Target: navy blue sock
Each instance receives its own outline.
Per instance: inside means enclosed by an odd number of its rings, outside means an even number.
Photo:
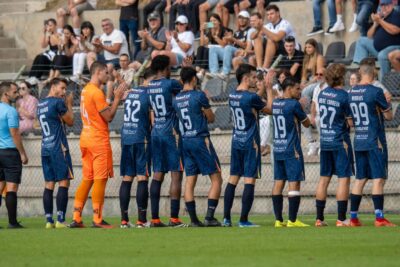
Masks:
[[[150,190],[151,208],[152,215],[152,219],[159,219],[159,203],[160,199],[161,183],[162,185],[161,181],[160,181],[153,179],[151,183]]]
[[[350,212],[351,216],[351,219],[355,219],[358,218],[358,212],[362,197],[362,195],[360,195],[350,194],[351,206]]]
[[[283,211],[283,195],[272,195],[272,199],[274,212],[276,220],[283,222],[282,209]]]
[[[337,201],[338,215],[338,220],[342,221],[346,220],[346,216],[347,210],[348,202],[347,200],[343,200],[341,201]]]
[[[46,219],[47,222],[54,223],[53,216],[53,190],[52,190],[45,188],[43,194],[43,203]]]
[[[59,187],[58,190],[56,198],[57,214],[57,221],[61,222],[65,222],[65,216],[67,208],[68,202],[68,187]]]
[[[229,183],[228,182],[225,189],[224,198],[224,218],[230,220],[231,220],[231,211],[233,204],[235,195],[235,191],[236,185]]]
[[[376,219],[383,219],[384,217],[383,211],[384,203],[384,196],[382,195],[372,195],[372,199],[374,204],[375,213],[376,217]]]
[[[324,221],[324,211],[326,204],[326,200],[320,200],[316,199],[316,205],[317,215],[316,219],[319,220]]]
[[[143,223],[147,222],[147,216],[148,198],[149,194],[148,189],[148,181],[139,181],[137,187],[136,199],[138,210],[138,220]]]
[[[297,219],[297,214],[299,209],[300,201],[300,196],[292,196],[288,198],[289,202],[289,219],[291,222],[295,222]]]
[[[119,192],[120,207],[121,213],[121,221],[125,221],[128,222],[129,220],[128,212],[129,208],[130,198],[130,194],[132,185],[132,181],[122,181]]]
[[[192,201],[184,203],[186,204],[186,208],[189,214],[191,221],[192,222],[196,223],[200,221],[199,220],[196,213],[196,206],[195,201]]]
[[[240,218],[240,222],[247,222],[248,220],[248,216],[252,206],[254,199],[254,191],[255,185],[251,184],[245,184],[244,187],[244,189],[242,197],[242,209]]]
[[[170,216],[172,218],[179,218],[180,203],[180,199],[171,199],[170,201],[170,205],[171,209]]]
[[[2,194],[0,192],[0,208],[2,204]]]
[[[210,220],[214,218],[214,215],[216,208],[218,205],[219,200],[217,199],[208,199],[208,206],[207,213],[205,219]]]
[[[9,220],[9,224],[10,224],[14,225],[18,223],[17,220],[17,193],[15,192],[7,192],[6,195],[6,205],[8,213]]]

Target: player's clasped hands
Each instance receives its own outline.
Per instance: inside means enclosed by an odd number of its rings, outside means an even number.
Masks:
[[[125,92],[126,91],[130,88],[129,87],[125,82],[121,82],[123,83],[120,83],[118,87],[113,91],[114,95],[114,99],[119,101],[120,100],[121,100]]]

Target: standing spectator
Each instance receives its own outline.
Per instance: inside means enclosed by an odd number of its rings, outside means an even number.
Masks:
[[[295,38],[295,34],[293,28],[290,23],[286,20],[281,18],[280,12],[279,8],[275,5],[269,5],[266,9],[267,14],[267,18],[269,23],[264,26],[259,34],[264,35],[267,39],[267,43],[264,56],[264,48],[261,37],[255,40],[254,47],[255,53],[257,61],[257,67],[260,68],[268,69],[272,63],[274,56],[278,54],[282,54],[284,52],[283,41],[286,37],[291,36]],[[298,49],[301,47],[297,44],[296,47]]]
[[[73,59],[73,75],[71,78],[72,81],[77,82],[80,80],[86,61],[87,53],[91,52],[95,52],[95,48],[92,43],[95,33],[93,25],[88,21],[84,21],[81,26],[81,32],[80,39],[78,45],[77,50],[74,54]]]
[[[359,64],[361,60],[370,56],[377,57],[380,67],[380,79],[382,79],[386,73],[390,72],[390,64],[388,58],[388,54],[392,51],[400,48],[400,12],[395,10],[392,0],[381,0],[380,3],[381,12],[372,14],[371,17],[374,23],[373,24],[368,31],[367,37],[361,37],[356,44],[355,54],[353,60],[354,63]]]
[[[143,14],[144,18],[148,18],[150,14],[155,12],[159,14],[161,25],[162,28],[164,24],[163,19],[163,14],[166,7],[166,0],[150,0],[148,4],[143,8]],[[144,21],[143,26],[144,29],[148,29],[149,27],[149,23],[148,19]]]
[[[176,1],[171,0],[167,0],[167,5],[164,12],[169,13],[169,25],[168,29],[170,30],[174,30],[175,28],[175,23],[177,16],[183,15],[189,18],[190,11],[189,10],[189,1],[191,0],[174,0]]]
[[[23,146],[19,129],[18,114],[15,108],[10,105],[16,101],[18,95],[17,90],[17,85],[9,82],[4,82],[0,84],[0,192],[3,192],[5,186],[7,191],[5,200],[8,213],[9,224],[8,228],[16,229],[24,227],[17,221],[17,193],[19,185],[21,182],[22,164],[28,164],[28,159]]]
[[[321,4],[325,1],[323,0],[313,0],[313,8],[314,24],[313,29],[306,35],[308,36],[312,36],[318,34],[324,33],[324,31],[322,27],[321,14]],[[329,35],[331,34],[330,30],[336,22],[336,17],[335,0],[327,0],[329,19],[329,24],[328,28],[325,33],[325,35]]]
[[[224,47],[220,46],[213,46],[209,48],[209,60],[210,76],[217,76],[224,80],[228,77],[232,68],[232,59],[235,53],[239,49],[245,49],[247,45],[247,38],[250,27],[249,26],[249,22],[250,16],[247,11],[243,10],[238,15],[238,29],[233,35],[228,33],[224,38],[228,44]],[[223,64],[222,70],[223,71],[219,72],[219,61],[222,60]]]
[[[119,21],[120,25],[120,29],[125,35],[127,41],[130,48],[129,51],[131,51],[132,58],[135,58],[136,54],[140,51],[140,45],[135,41],[138,40],[139,15],[138,12],[138,8],[139,0],[115,0],[115,4],[120,7],[121,7],[120,12],[120,16]],[[132,42],[130,46],[129,45],[129,40],[130,42],[129,36]]]
[[[67,5],[63,7],[58,9],[56,13],[57,15],[57,22],[58,30],[57,28],[58,33],[62,33],[65,22],[66,16],[71,16],[72,18],[72,24],[74,33],[78,36],[80,33],[80,16],[84,10],[95,10],[97,5],[97,0],[68,0],[68,4]]]
[[[390,62],[390,63],[395,71],[400,72],[400,49],[393,51],[388,54],[388,58]]]
[[[41,40],[41,45],[42,49],[47,49],[44,52],[36,56],[33,62],[31,69],[29,73],[29,77],[27,80],[30,84],[34,85],[39,83],[39,79],[44,75],[48,75],[55,55],[56,55],[58,48],[59,37],[56,33],[56,20],[52,19],[45,20],[44,24],[43,33]]]
[[[21,98],[17,100],[16,105],[19,116],[19,126],[20,133],[23,133],[33,129],[34,123],[36,116],[36,112],[38,104],[38,100],[30,94],[31,92],[31,85],[27,82],[20,83],[18,91]]]
[[[297,83],[301,81],[302,66],[304,57],[304,53],[302,51],[295,49],[296,45],[295,39],[291,36],[289,36],[285,38],[284,44],[284,48],[285,50],[283,54],[283,58],[278,66],[278,68],[280,68],[289,69],[290,73],[290,75],[294,77]]]
[[[193,49],[194,39],[194,34],[188,30],[188,20],[186,16],[180,15],[176,20],[176,30],[171,32],[166,30],[166,34],[167,42],[166,49],[161,51],[157,50],[153,51],[151,57],[152,55],[152,59],[158,55],[167,55],[170,59],[170,65],[173,67],[177,67],[181,65],[185,57],[193,55],[194,47]]]
[[[324,59],[323,57],[318,50],[318,45],[315,39],[308,39],[305,44],[304,53],[304,57],[302,69],[301,82],[301,86],[304,88],[307,84],[312,83],[314,83],[317,78],[315,74],[318,69],[322,69],[324,66]]]

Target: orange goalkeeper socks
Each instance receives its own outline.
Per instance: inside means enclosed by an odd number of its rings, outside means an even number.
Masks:
[[[77,222],[81,222],[82,220],[82,211],[86,202],[88,195],[89,192],[93,184],[93,181],[89,180],[82,180],[82,181],[76,192],[75,196],[74,207],[73,216],[73,220]]]
[[[101,223],[103,219],[102,217],[102,213],[104,202],[105,190],[108,179],[96,179],[95,181],[94,179],[94,184],[92,194],[93,215],[93,222],[97,224]]]

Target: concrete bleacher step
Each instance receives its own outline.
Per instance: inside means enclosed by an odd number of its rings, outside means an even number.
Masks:
[[[21,13],[30,13],[43,10],[46,8],[48,0],[28,0],[30,1],[22,0],[16,0],[10,1],[0,0],[0,15],[8,14]]]
[[[16,46],[15,41],[15,39],[13,38],[4,37],[0,37],[0,49],[5,48],[15,47]],[[1,36],[2,36],[1,32],[0,35]]]
[[[26,51],[25,49],[15,48],[0,48],[0,58],[3,59],[21,59],[26,58]]]
[[[11,58],[9,59],[0,59],[0,73],[15,73],[23,66],[21,65],[26,65],[30,62],[25,58],[21,59],[15,59]]]

